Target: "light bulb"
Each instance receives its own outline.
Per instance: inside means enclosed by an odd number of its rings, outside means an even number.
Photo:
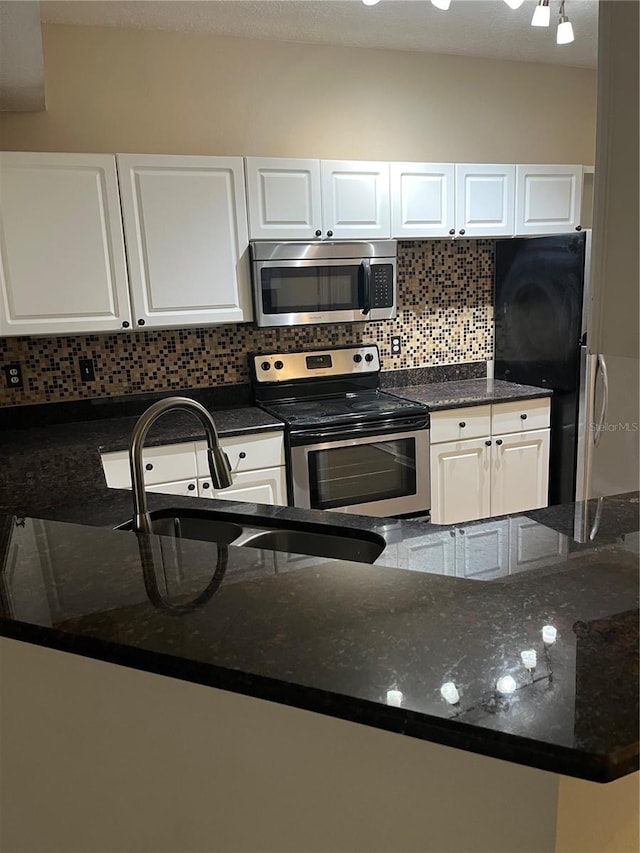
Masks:
[[[448,10],[450,6],[451,0],[431,0],[432,5],[437,8],[444,11]]]
[[[450,704],[458,704],[460,697],[458,690],[453,682],[446,682],[441,686],[440,691],[443,698]]]
[[[503,694],[508,695],[512,694],[517,689],[517,684],[514,678],[510,675],[506,675],[499,678],[496,684],[496,688],[499,692]]]
[[[537,655],[535,650],[526,650],[521,652],[521,659],[523,664],[527,670],[531,670],[535,669],[537,662]]]
[[[549,0],[541,0],[536,7],[535,7],[531,23],[532,26],[537,27],[550,27],[550,14],[551,12],[549,4]]]
[[[544,643],[550,645],[556,642],[557,636],[557,630],[554,626],[550,625],[545,625],[542,630],[542,638]]]
[[[524,0],[504,0],[504,1],[512,10],[516,10],[517,9],[523,4]]]
[[[556,39],[557,44],[566,44],[574,42],[574,34],[571,22],[564,16],[562,16],[558,25]]]
[[[401,707],[404,697],[402,692],[396,689],[392,689],[387,691],[386,697],[386,701],[387,705]]]
[[[371,6],[375,5],[381,1],[379,0],[362,0],[363,4],[367,6]]]

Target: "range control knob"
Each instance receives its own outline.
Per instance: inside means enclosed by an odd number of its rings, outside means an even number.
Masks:
[[[261,368],[263,371],[267,371],[269,370],[271,366],[269,362],[267,361],[263,361],[261,364]]]
[[[276,370],[281,370],[284,366],[283,362],[281,360],[277,360],[276,362],[275,360],[274,366]]]
[[[374,357],[372,353],[367,353],[365,356],[365,361],[369,363],[373,361],[374,359]]]
[[[353,356],[353,361],[356,363],[360,363],[362,360],[362,355],[358,353]]]

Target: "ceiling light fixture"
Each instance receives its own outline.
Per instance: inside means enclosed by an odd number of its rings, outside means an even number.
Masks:
[[[551,11],[550,9],[549,0],[539,0],[538,4],[535,8],[531,22],[531,26],[538,27],[550,27],[550,15]]]
[[[556,43],[560,45],[572,43],[574,40],[574,34],[572,25],[565,13],[565,0],[560,1],[559,20],[556,37]]]
[[[504,1],[512,10],[516,10],[517,9],[523,4],[524,0],[504,0]]]
[[[375,5],[381,1],[379,0],[362,0],[363,4],[367,6],[371,6]]]
[[[451,0],[431,0],[432,5],[437,8],[441,10],[446,11],[450,8]]]

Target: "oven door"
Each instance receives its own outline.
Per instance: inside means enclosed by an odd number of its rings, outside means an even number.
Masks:
[[[395,258],[374,258],[361,260],[338,259],[253,261],[253,289],[256,324],[260,327],[283,326],[391,319],[396,316],[396,293]]]
[[[425,426],[400,430],[397,425],[388,424],[382,429],[370,429],[365,432],[362,427],[349,430],[291,434],[289,438],[293,505],[297,507],[332,510],[382,517],[413,514],[427,511],[430,507],[429,444],[429,429]]]

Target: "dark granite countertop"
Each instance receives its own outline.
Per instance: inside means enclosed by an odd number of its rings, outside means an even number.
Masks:
[[[374,565],[229,546],[227,567],[218,564],[218,548],[212,543],[183,540],[168,549],[163,538],[4,515],[0,527],[0,633],[8,637],[299,707],[510,761],[596,781],[608,781],[634,771],[638,765],[638,494],[606,499],[600,507],[605,531],[581,546],[548,524],[556,517],[563,530],[577,507],[547,509],[544,527],[532,514],[443,528],[417,521],[396,521],[216,501],[222,512],[256,522],[256,514],[264,515],[268,524],[319,522],[333,529],[377,531],[389,543]],[[482,547],[473,558],[442,566],[439,546],[450,542],[467,549],[473,534],[501,527],[515,538],[525,525],[537,541],[556,542],[545,558],[532,560],[529,572],[511,562],[502,575],[484,583],[460,575],[470,570],[482,577]],[[458,704],[448,704],[439,691],[444,682],[454,682],[460,695]],[[528,672],[520,657],[525,649],[537,652],[536,669]],[[495,684],[505,675],[514,679],[512,694],[499,693]],[[545,624],[557,628],[557,641],[545,646],[541,632]]]
[[[408,386],[403,385],[395,386],[391,385],[386,389],[401,396],[426,405],[433,411],[452,408],[483,405],[492,403],[513,401],[551,396],[552,390],[498,380],[482,378],[483,379],[469,379]]]

